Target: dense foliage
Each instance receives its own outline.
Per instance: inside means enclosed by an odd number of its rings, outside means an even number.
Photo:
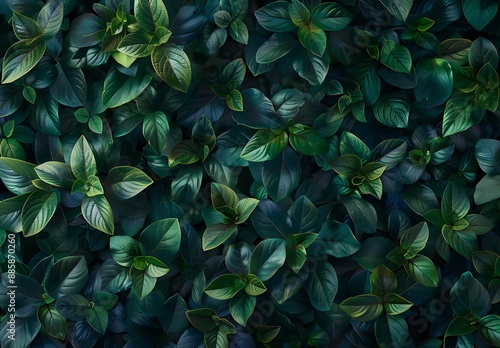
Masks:
[[[3,273],[0,279],[0,347],[218,347],[441,347],[500,347],[500,153],[499,68],[500,20],[497,0],[290,0],[102,0],[98,2],[70,0],[8,0],[0,1],[0,46],[1,66],[0,107],[0,260]],[[15,342],[11,336],[11,285],[15,283]]]

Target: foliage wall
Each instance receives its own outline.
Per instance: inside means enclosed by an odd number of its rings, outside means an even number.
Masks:
[[[103,0],[99,2],[68,0],[8,0],[0,2],[0,44],[1,70],[0,101],[0,235],[2,275],[0,279],[0,346],[5,347],[366,347],[500,347],[500,148],[499,73],[500,18],[497,0],[309,0],[275,1],[221,0]],[[15,284],[15,341],[10,338],[12,303],[8,291]]]

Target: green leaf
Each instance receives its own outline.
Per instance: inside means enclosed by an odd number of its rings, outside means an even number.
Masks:
[[[437,287],[439,282],[438,274],[435,266],[431,259],[423,255],[415,255],[408,263],[405,267],[405,269],[412,279],[425,286],[430,287]]]
[[[217,325],[213,318],[217,317],[217,313],[213,309],[209,308],[199,308],[195,309],[186,311],[186,315],[189,321],[192,325],[196,329],[201,332],[209,332],[217,329]]]
[[[377,120],[388,127],[405,128],[408,126],[408,122],[410,110],[410,103],[406,93],[402,92],[391,93],[380,98],[378,102],[373,106],[373,111]]]
[[[407,300],[399,295],[395,293],[388,293],[383,296],[384,307],[388,315],[396,315],[401,314],[405,312],[414,305],[413,303]]]
[[[259,200],[252,198],[243,198],[237,203],[236,208],[237,215],[238,217],[236,222],[235,223],[239,224],[243,223],[248,220],[248,219],[259,203]]]
[[[200,160],[200,156],[197,152],[197,150],[191,141],[187,140],[183,140],[174,146],[170,152],[168,158],[168,163],[170,167],[174,167],[178,164],[191,164],[196,162]]]
[[[352,14],[339,4],[335,2],[326,2],[315,6],[312,11],[311,16],[312,23],[322,30],[331,31],[339,31],[345,29],[350,23],[352,19]]]
[[[205,333],[204,338],[204,343],[206,348],[228,348],[229,346],[228,339],[226,333],[221,330],[219,326],[218,328],[212,331]]]
[[[324,138],[315,130],[313,128],[305,127],[306,128],[296,131],[290,132],[289,138],[290,144],[296,151],[305,155],[310,156],[314,156],[323,154],[328,151],[328,144],[325,138]]]
[[[271,102],[260,90],[253,88],[243,90],[242,95],[244,103],[244,107],[242,112],[231,112],[233,119],[238,123],[247,127],[255,129],[262,129],[277,128],[281,126],[283,122],[278,116]],[[246,137],[249,133],[245,133]]]
[[[439,209],[439,203],[437,198],[434,192],[428,187],[421,184],[415,184],[405,188],[401,193],[401,196],[405,203],[409,206],[411,210],[418,214],[422,216],[432,209]]]
[[[90,309],[89,302],[86,298],[79,294],[72,294],[70,295],[66,295],[57,300],[55,305],[55,309],[64,317],[70,320],[75,321],[81,320],[85,318],[88,313]]]
[[[54,263],[44,278],[44,284],[46,293],[57,300],[64,295],[78,294],[82,290],[86,283],[88,278],[88,273],[87,262],[83,256],[67,256]]]
[[[250,273],[255,274],[260,280],[265,281],[271,278],[285,262],[286,258],[286,242],[283,240],[275,238],[271,238],[262,241],[257,245],[252,254],[250,260]]]
[[[451,66],[446,60],[439,58],[435,58],[433,59],[425,59],[419,62],[415,68],[417,73],[418,83],[414,90],[417,101],[425,102],[429,109],[444,103],[449,99],[453,89],[453,74]]]
[[[43,230],[47,225],[54,214],[57,207],[58,202],[56,193],[54,192],[34,191],[29,197],[24,205],[22,215],[22,221],[23,235],[26,237],[32,236]]]
[[[263,129],[257,132],[250,140],[241,153],[241,157],[246,160],[254,162],[261,162],[271,160],[277,157],[285,148],[288,142],[288,136],[286,132],[281,132],[277,134],[271,130]]]
[[[150,113],[144,118],[142,130],[143,134],[145,138],[158,155],[161,155],[167,146],[167,140],[169,133],[170,129],[168,121],[166,116],[161,110],[156,112]]]
[[[62,317],[56,310],[54,305],[44,305],[38,308],[36,314],[42,328],[51,336],[56,338],[60,340],[65,340],[67,332],[66,323],[66,318]]]
[[[252,314],[254,310],[256,303],[256,298],[253,296],[251,296],[244,292],[241,292],[235,295],[231,300],[229,304],[229,309],[232,316],[235,321],[239,324],[245,327],[249,318]]]
[[[229,187],[225,185],[213,182],[211,185],[211,198],[214,209],[231,219],[236,217],[232,215],[238,210],[236,210],[239,199],[234,191]]]
[[[477,214],[470,214],[466,216],[465,215],[464,219],[468,224],[467,228],[468,230],[472,230],[476,235],[480,235],[485,234],[492,230],[494,226],[493,222],[487,217],[483,215]]]
[[[181,228],[178,219],[174,218],[168,218],[153,222],[147,227],[142,232],[139,239],[144,246],[147,255],[155,257],[167,264],[173,261],[179,250],[181,241]]]
[[[479,165],[482,170],[487,174],[500,174],[500,141],[496,139],[479,139],[475,146],[475,155]]]
[[[151,55],[152,64],[157,74],[171,87],[182,92],[186,92],[190,84],[192,72],[191,71],[191,66],[189,58],[183,50],[174,44],[165,44],[161,46],[155,47]]]
[[[429,235],[429,230],[426,222],[422,222],[405,231],[401,238],[400,243],[401,246],[406,252],[405,258],[412,258],[426,246]]]
[[[360,158],[356,155],[350,154],[346,154],[348,155],[344,155],[336,157],[330,164],[333,170],[340,175],[350,179],[356,176],[360,173],[362,166],[362,162]]]
[[[96,306],[91,308],[86,318],[87,321],[92,328],[101,335],[105,335],[108,325],[108,313],[105,308],[100,306]]]
[[[202,241],[202,247],[204,251],[210,250],[215,248],[223,243],[237,231],[237,225],[219,224],[215,224],[207,227],[203,234]]]
[[[15,43],[9,47],[5,54],[2,65],[2,84],[5,84],[13,82],[25,75],[36,66],[43,56],[46,50],[45,42],[40,37],[32,41],[30,40],[22,40]]]
[[[288,7],[288,12],[293,23],[299,28],[306,25],[310,22],[311,16],[311,14],[308,8],[298,0],[292,0]]]
[[[308,50],[312,53],[317,56],[322,57],[326,49],[326,44],[327,38],[325,32],[321,29],[317,27],[311,22],[306,25],[301,27],[298,32],[298,37],[301,44]]]
[[[102,101],[105,107],[110,108],[114,108],[124,104],[138,97],[150,83],[152,79],[152,75],[143,68],[139,68],[137,72],[134,76],[129,76],[121,73],[118,69],[112,68],[108,72],[104,81],[104,88],[102,94]]]
[[[484,111],[481,111],[474,101],[473,97],[469,95],[461,93],[454,93],[446,104],[446,107],[444,111],[443,124],[443,136],[449,136],[453,134],[459,133],[464,131],[479,123],[482,119],[484,115]]]
[[[143,270],[139,270],[135,267],[131,267],[129,271],[129,276],[131,280],[132,284],[132,288],[137,296],[141,299],[143,299],[152,292],[156,284],[156,278],[150,276]]]
[[[455,317],[449,324],[447,328],[445,333],[445,337],[454,336],[460,336],[467,335],[476,331],[479,327],[478,323],[473,323],[469,320],[465,318],[461,317]]]
[[[453,286],[450,293],[451,299],[452,297],[451,305],[455,314],[459,316],[467,316],[473,314],[482,317],[488,313],[491,306],[491,299],[487,291],[480,282],[473,277],[471,273],[467,271],[462,274],[458,280]]]
[[[219,276],[212,281],[208,285],[205,289],[205,293],[211,297],[218,300],[225,300],[233,298],[236,294],[246,286],[246,281],[238,275],[234,274],[224,274]]]
[[[226,28],[229,26],[233,19],[230,13],[221,9],[213,14],[213,18],[216,25],[220,28]]]
[[[396,275],[384,265],[380,265],[374,269],[370,276],[370,280],[371,294],[381,297],[384,297],[386,293],[394,291],[396,289],[397,283]]]
[[[497,13],[499,5],[499,3],[491,0],[462,0],[462,6],[464,15],[468,22],[478,31],[480,31],[486,27],[490,23]]]
[[[28,42],[35,39],[39,38],[42,32],[40,27],[37,22],[29,17],[17,12],[13,12],[11,20],[14,33],[16,37],[20,40],[25,40]]]
[[[229,29],[229,33],[232,38],[236,41],[247,46],[249,37],[248,29],[244,22],[240,19],[236,19],[230,23]]]
[[[379,0],[386,9],[395,17],[401,20],[402,21],[406,21],[406,20],[411,9],[413,4],[413,0]]]
[[[247,283],[245,287],[245,292],[249,295],[254,296],[258,296],[266,292],[267,290],[266,286],[263,283],[256,275],[252,274],[248,274],[246,277],[247,281]]]
[[[469,51],[472,44],[471,40],[459,38],[450,38],[443,41],[440,46],[438,54],[438,57],[446,60],[450,63],[457,63],[463,65],[468,62],[469,58]]]
[[[400,316],[380,316],[375,323],[374,329],[376,340],[379,346],[382,347],[405,348],[409,339],[409,329],[405,319]]]
[[[393,70],[397,72],[404,73],[410,73],[412,66],[412,60],[411,55],[408,49],[404,46],[397,44],[391,40],[387,40],[383,46],[380,55],[380,62],[384,65]]]
[[[83,198],[81,207],[81,211],[84,218],[92,227],[107,234],[112,235],[114,234],[114,219],[112,210],[110,205],[108,201],[104,195],[96,195],[98,196],[89,197],[87,196]]]
[[[182,204],[191,204],[195,199],[200,190],[203,177],[203,166],[198,165],[184,167],[180,170],[177,176],[172,182],[171,189],[172,189],[171,194],[172,199]]]
[[[43,39],[46,40],[53,38],[59,31],[61,27],[64,13],[63,8],[63,1],[51,1],[44,5],[40,11],[37,16],[37,21],[40,27],[43,34]]]
[[[339,149],[341,155],[347,155],[349,154],[356,155],[362,159],[360,160],[364,163],[368,161],[371,156],[371,152],[367,145],[360,139],[355,135],[347,131],[343,131],[341,136]]]
[[[142,170],[132,167],[118,166],[111,169],[108,174],[106,180],[110,190],[114,197],[120,200],[125,200],[134,197],[154,182]]]
[[[310,302],[314,308],[320,311],[328,311],[331,307],[338,290],[338,279],[334,267],[328,262],[321,262],[315,269],[310,272],[308,279],[305,285],[305,289],[309,297]]]
[[[86,138],[82,135],[75,144],[71,152],[70,161],[71,169],[74,175],[78,179],[86,180],[92,175],[96,175],[97,169],[95,158],[91,148]]]
[[[96,305],[101,306],[107,310],[109,310],[114,307],[118,300],[118,295],[113,294],[105,291],[99,291],[95,293],[94,293],[92,297],[92,301],[95,302]]]
[[[497,347],[500,346],[500,316],[493,314],[491,314],[484,317],[479,320],[480,328],[480,332],[483,339],[493,346]]]
[[[229,93],[229,97],[230,98],[226,99],[226,103],[229,108],[234,111],[243,111],[244,106],[243,105],[243,99],[240,91],[236,89],[232,89]]]
[[[134,262],[135,257],[144,255],[145,252],[142,244],[137,241],[129,236],[114,236],[110,238],[110,251],[113,258],[116,263],[122,266],[126,267],[130,267]]]
[[[469,55],[469,62],[471,66],[477,69],[481,69],[485,64],[490,63],[494,68],[498,68],[499,58],[497,49],[493,43],[487,39],[483,37],[478,37],[472,44],[470,48]]]
[[[470,203],[465,191],[464,188],[453,182],[450,182],[446,187],[443,194],[441,205],[441,213],[444,218],[446,223],[453,223],[449,219],[450,213],[456,213],[457,219],[462,219],[468,212],[470,208]]]
[[[296,27],[291,20],[288,10],[289,2],[272,2],[269,4],[256,10],[254,14],[259,24],[267,30],[278,33],[291,31],[296,29]]]
[[[140,58],[149,56],[152,52],[155,46],[156,45],[151,44],[152,36],[144,31],[139,31],[128,34],[118,43],[117,50],[127,56],[134,58]],[[171,33],[170,32],[166,34],[167,40]]]
[[[362,322],[371,321],[379,317],[383,310],[383,307],[381,299],[378,296],[365,294],[352,297],[345,300],[340,304],[340,308],[346,312],[350,317],[358,321]]]
[[[146,31],[150,33],[153,33],[157,27],[161,26],[167,28],[169,25],[169,19],[168,15],[167,10],[162,0],[138,0],[134,2],[134,10],[135,18],[139,26]]]
[[[177,293],[166,300],[162,307],[159,314],[159,320],[165,333],[174,337],[181,337],[182,333],[189,327],[189,322],[186,316],[187,305],[184,299]]]

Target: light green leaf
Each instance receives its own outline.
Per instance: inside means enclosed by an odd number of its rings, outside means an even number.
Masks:
[[[405,312],[414,305],[413,303],[407,300],[399,295],[395,293],[388,293],[383,297],[384,307],[386,311],[389,315],[396,315],[401,314]]]
[[[262,129],[255,134],[244,148],[240,156],[246,160],[254,162],[261,162],[270,160],[276,158],[285,148],[288,142],[288,136],[286,132],[280,132],[279,134],[267,129]]]
[[[410,73],[412,66],[412,60],[411,55],[408,49],[404,46],[397,44],[391,40],[387,40],[383,46],[380,55],[380,62],[384,65],[393,70],[397,72],[404,73]]]
[[[120,200],[128,199],[133,197],[144,190],[147,187],[153,183],[153,180],[141,170],[133,167],[118,166],[111,169],[108,174],[106,180],[111,193]]]
[[[156,278],[150,276],[145,273],[147,272],[143,270],[139,270],[136,268],[131,266],[129,273],[130,278],[132,283],[132,288],[137,296],[141,299],[145,298],[154,288],[156,284]]]
[[[114,219],[112,210],[110,205],[104,195],[98,195],[91,197],[83,197],[81,208],[82,214],[86,221],[94,228],[107,234],[112,235],[114,234]]]
[[[241,292],[235,295],[231,300],[229,304],[229,309],[232,316],[235,321],[239,324],[245,327],[249,318],[252,314],[254,310],[256,303],[256,297],[251,296],[244,292]]]
[[[382,300],[377,296],[373,295],[365,294],[349,298],[345,300],[340,304],[340,308],[346,312],[350,317],[358,321],[364,322],[373,320],[379,317],[383,310]]]
[[[496,347],[500,346],[500,317],[495,314],[491,314],[484,317],[479,320],[481,336],[490,344]]]
[[[256,275],[260,280],[265,281],[271,278],[285,262],[286,258],[286,242],[283,240],[275,238],[270,238],[260,242],[254,250],[250,259],[250,272]]]
[[[267,290],[266,286],[263,283],[256,275],[252,274],[248,274],[246,277],[247,281],[247,283],[245,287],[245,290],[248,295],[254,296],[258,296],[266,292]]]
[[[94,330],[102,335],[104,335],[106,332],[108,324],[108,313],[104,307],[98,306],[94,306],[96,307],[91,308],[89,312],[86,317],[86,319],[89,324]]]
[[[178,219],[174,218],[167,218],[165,219],[159,220],[152,223],[144,229],[139,238],[140,242],[144,245],[147,255],[155,257],[164,263],[168,264],[173,261],[179,250],[181,241],[181,228]]]
[[[75,144],[71,152],[70,159],[70,163],[71,169],[74,175],[78,179],[86,180],[92,175],[96,175],[97,171],[96,163],[94,155],[86,138],[82,135]]]
[[[246,286],[247,282],[238,275],[234,274],[224,274],[219,276],[212,281],[208,285],[205,289],[205,293],[211,297],[218,300],[225,300],[233,298],[236,294]]]
[[[339,4],[335,2],[325,2],[314,7],[312,11],[311,16],[312,23],[322,30],[331,31],[339,31],[345,29],[350,23],[352,19],[352,14]]]
[[[423,285],[429,287],[438,287],[439,279],[436,267],[431,259],[423,255],[417,255],[411,259],[405,267],[407,272],[414,280]]]
[[[37,21],[40,27],[43,34],[43,39],[46,40],[53,38],[60,30],[63,19],[64,14],[63,7],[63,1],[59,0],[51,1],[44,5],[38,14]]]
[[[457,217],[457,220],[463,218],[468,212],[470,208],[470,203],[464,188],[453,182],[450,182],[446,187],[443,194],[441,205],[441,212],[444,219],[446,223],[452,223],[455,221],[450,221],[449,217],[451,213],[455,213]]]
[[[45,42],[40,38],[32,41],[28,40],[22,40],[15,43],[9,47],[4,56],[2,68],[2,84],[10,83],[17,80],[26,74],[36,66],[43,56],[46,50]]]
[[[56,193],[54,192],[34,191],[27,200],[23,208],[22,215],[22,221],[23,235],[26,237],[32,236],[38,233],[44,229],[54,214],[57,207],[58,202]]]
[[[169,17],[165,6],[163,0],[136,0],[134,3],[134,10],[135,18],[139,26],[146,31],[152,34],[159,25],[166,28],[169,26]]]
[[[237,203],[236,207],[237,215],[238,217],[236,222],[234,223],[240,224],[246,221],[250,216],[259,203],[259,200],[252,198],[243,198]]]
[[[233,235],[233,233],[237,231],[237,225],[219,224],[215,224],[207,227],[203,234],[202,241],[202,247],[204,251],[213,249],[225,242],[227,239]]]
[[[321,29],[316,26],[312,23],[308,23],[308,24],[300,28],[298,32],[299,41],[304,47],[312,53],[320,57],[322,57],[326,49],[326,44],[327,38],[325,32]]]
[[[129,236],[112,236],[109,243],[111,255],[116,263],[124,267],[130,267],[134,262],[135,257],[142,256],[145,252],[142,244]]]

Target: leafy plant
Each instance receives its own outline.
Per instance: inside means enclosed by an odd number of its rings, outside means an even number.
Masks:
[[[0,96],[0,347],[253,347],[381,347],[500,346],[500,238],[500,166],[499,3],[493,0],[256,0],[99,0],[84,2],[69,0],[7,0],[0,3],[0,54],[2,58]]]

